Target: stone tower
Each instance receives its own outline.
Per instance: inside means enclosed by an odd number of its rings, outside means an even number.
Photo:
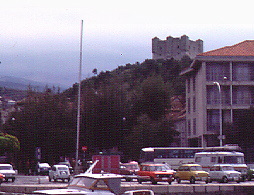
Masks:
[[[182,57],[186,55],[193,59],[195,58],[197,54],[199,54],[203,52],[203,41],[199,39],[195,41],[189,40],[189,36],[184,35],[179,38],[174,38],[170,36],[167,37],[166,40],[160,40],[160,39],[156,37],[152,39],[152,58],[155,59],[169,59],[173,58],[176,60],[181,60]]]

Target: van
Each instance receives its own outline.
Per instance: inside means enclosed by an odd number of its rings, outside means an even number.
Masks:
[[[200,164],[204,170],[209,171],[212,166],[216,164],[228,164],[233,166],[235,170],[241,172],[241,176],[242,180],[245,180],[247,176],[247,166],[245,163],[244,159],[244,155],[242,152],[230,151],[205,151],[203,152],[199,152],[195,154],[195,163]]]

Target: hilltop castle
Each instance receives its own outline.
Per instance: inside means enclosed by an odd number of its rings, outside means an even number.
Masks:
[[[199,54],[203,52],[203,41],[199,39],[195,41],[189,40],[189,36],[184,35],[179,38],[174,38],[170,36],[167,37],[166,40],[160,40],[160,39],[156,37],[152,39],[152,58],[155,59],[169,59],[174,58],[175,60],[179,60],[184,56],[188,55],[191,59],[195,58],[197,54]]]

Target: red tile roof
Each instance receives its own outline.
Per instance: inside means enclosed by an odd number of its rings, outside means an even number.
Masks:
[[[199,54],[198,56],[254,56],[254,40],[248,40],[241,42],[232,46],[228,46],[214,50],[213,50]]]

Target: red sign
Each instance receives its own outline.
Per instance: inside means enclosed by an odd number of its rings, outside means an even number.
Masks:
[[[87,146],[82,146],[82,150],[85,151],[87,151]]]

